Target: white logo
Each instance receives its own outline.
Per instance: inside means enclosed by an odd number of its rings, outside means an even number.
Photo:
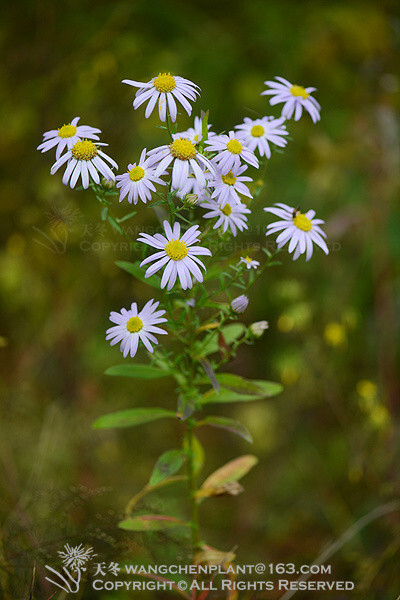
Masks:
[[[85,549],[82,544],[72,547],[65,543],[63,551],[58,551],[58,553],[62,559],[63,567],[63,572],[60,572],[47,565],[44,566],[56,577],[56,580],[46,577],[46,580],[55,585],[66,592],[74,593],[78,592],[82,574],[86,569],[85,565],[93,556],[97,556],[93,552],[93,548],[89,548]]]

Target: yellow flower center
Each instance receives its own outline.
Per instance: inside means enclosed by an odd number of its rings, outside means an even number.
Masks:
[[[231,206],[228,204],[226,204],[221,210],[224,215],[229,216],[232,212]]]
[[[232,171],[229,171],[227,174],[222,176],[222,181],[226,184],[232,186],[230,185],[234,185],[237,179],[237,178],[233,173]]]
[[[170,146],[170,151],[172,155],[180,160],[189,160],[195,157],[197,153],[195,146],[189,139],[185,138],[181,138],[175,140]]]
[[[261,137],[264,133],[265,130],[264,129],[261,125],[254,125],[251,130],[251,135],[254,137]]]
[[[160,73],[157,77],[153,79],[153,83],[155,88],[158,92],[162,92],[167,93],[172,91],[176,86],[175,78],[169,73]]]
[[[312,225],[311,220],[306,217],[305,215],[300,212],[298,212],[293,218],[293,222],[296,227],[301,230],[306,232],[311,230],[312,229]]]
[[[140,331],[143,327],[143,323],[141,319],[137,316],[136,317],[132,317],[127,321],[126,326],[127,330],[131,333],[136,333]]]
[[[145,172],[143,168],[139,166],[134,166],[129,172],[129,176],[130,180],[135,182],[140,180],[144,177],[145,173]]]
[[[77,127],[70,124],[67,124],[58,129],[58,136],[62,138],[67,138],[72,137],[76,134],[77,130]]]
[[[236,139],[230,139],[228,143],[227,144],[227,149],[233,154],[240,154],[242,150],[242,144]]]
[[[301,86],[297,85],[293,85],[290,89],[291,94],[296,97],[303,97],[301,98],[306,99],[308,98],[310,94],[306,92],[305,88]]]
[[[185,243],[177,240],[173,240],[168,243],[165,248],[166,253],[172,260],[177,261],[181,260],[186,257],[188,253],[188,249]]]
[[[92,141],[88,140],[84,140],[82,141],[76,142],[73,146],[71,150],[72,156],[77,160],[85,161],[90,160],[95,157],[97,153],[97,149],[95,145]]]
[[[248,256],[246,256],[245,259],[246,262],[250,264],[252,261],[252,259]]]

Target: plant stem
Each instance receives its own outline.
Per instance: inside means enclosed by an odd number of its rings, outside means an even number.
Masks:
[[[191,536],[192,556],[193,558],[198,549],[200,541],[198,505],[195,495],[197,489],[195,472],[194,467],[193,433],[193,424],[189,421],[187,424],[186,440],[187,438],[187,463],[188,483],[191,517]]]

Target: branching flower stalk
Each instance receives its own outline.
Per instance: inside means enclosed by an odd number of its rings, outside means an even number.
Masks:
[[[63,183],[74,188],[81,178],[81,190],[91,188],[101,207],[101,219],[126,238],[124,223],[136,216],[137,210],[130,210],[121,219],[112,215],[116,201],[137,205],[140,201],[148,208],[156,209],[160,227],[156,234],[141,233],[132,249],[132,262],[116,262],[120,267],[135,277],[147,282],[160,299],[151,298],[144,304],[130,298],[127,307],[109,314],[112,325],[105,334],[111,345],[119,345],[126,362],[108,369],[107,374],[138,378],[174,377],[176,384],[177,406],[132,408],[100,417],[93,425],[97,428],[131,427],[165,418],[176,419],[182,424],[182,447],[166,451],[157,460],[148,483],[128,504],[126,518],[118,526],[129,531],[157,531],[174,526],[189,527],[193,560],[201,551],[202,560],[207,560],[208,547],[202,538],[199,520],[199,504],[208,498],[236,494],[242,489],[238,482],[258,461],[248,454],[232,460],[198,484],[205,455],[197,434],[199,428],[209,426],[228,431],[251,443],[251,435],[243,424],[229,417],[213,416],[208,410],[213,404],[257,400],[281,393],[282,385],[269,381],[248,379],[219,370],[232,360],[242,345],[255,343],[268,327],[267,320],[247,325],[243,323],[252,288],[267,269],[280,264],[276,258],[286,244],[294,260],[303,254],[310,260],[315,243],[328,255],[322,223],[311,209],[305,212],[282,203],[263,209],[280,219],[267,226],[266,235],[277,234],[275,250],[254,248],[243,252],[240,243],[231,244],[238,234],[248,229],[248,219],[255,201],[261,198],[263,183],[257,176],[259,165],[264,172],[275,149],[280,153],[288,141],[287,119],[299,119],[307,111],[315,123],[319,120],[319,104],[311,95],[314,89],[293,85],[281,78],[266,83],[271,105],[284,104],[282,114],[277,117],[267,115],[255,120],[245,117],[244,122],[226,133],[216,134],[209,123],[208,111],[195,118],[192,127],[185,131],[178,131],[178,104],[189,114],[200,93],[198,86],[186,79],[164,72],[145,83],[129,80],[123,82],[138,89],[133,102],[135,110],[144,105],[146,119],[157,109],[162,123],[159,127],[168,137],[164,145],[141,152],[139,160],[129,164],[126,172],[116,176],[117,163],[102,151],[96,129],[87,126],[77,127],[77,120],[45,134],[39,150],[56,150],[56,161],[51,170],[52,175],[64,165]],[[145,514],[136,507],[146,494],[183,480],[179,473],[185,462],[190,522],[171,515]],[[149,364],[138,364],[134,359],[142,345],[150,360]]]

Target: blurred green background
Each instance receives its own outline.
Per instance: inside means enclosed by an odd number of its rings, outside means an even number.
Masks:
[[[246,492],[239,496],[208,500],[202,509],[203,535],[213,546],[225,551],[238,544],[237,563],[277,562],[312,563],[325,547],[373,509],[399,498],[399,389],[396,349],[399,327],[400,212],[397,193],[399,179],[399,80],[396,70],[400,28],[397,2],[230,1],[191,3],[178,0],[145,2],[88,0],[61,2],[27,0],[4,5],[0,31],[1,54],[0,123],[2,246],[0,260],[2,391],[0,432],[2,552],[0,572],[4,598],[28,598],[33,566],[37,560],[36,598],[49,598],[55,589],[44,580],[43,563],[51,564],[64,543],[93,545],[105,561],[163,560],[168,546],[168,557],[184,559],[181,541],[173,535],[150,538],[124,534],[115,527],[129,498],[146,484],[157,455],[179,443],[179,427],[165,422],[132,430],[94,431],[90,425],[98,415],[133,406],[175,406],[175,391],[169,381],[142,383],[102,376],[106,368],[121,361],[119,351],[103,340],[110,310],[148,299],[151,290],[115,267],[115,261],[135,258],[100,221],[98,203],[90,193],[73,191],[61,184],[61,175],[49,176],[52,156],[35,151],[45,130],[56,128],[80,114],[82,122],[102,129],[102,138],[121,167],[136,160],[141,149],[164,142],[155,116],[145,121],[142,110],[132,109],[133,90],[119,83],[125,78],[147,81],[161,70],[175,72],[199,84],[203,93],[192,114],[209,107],[216,130],[228,129],[252,114],[277,114],[260,95],[265,80],[279,74],[301,85],[315,85],[323,119],[315,127],[307,116],[288,125],[292,138],[284,154],[275,154],[268,165],[259,214],[254,215],[250,240],[262,243],[266,219],[261,206],[279,201],[307,209],[313,207],[325,221],[332,249],[328,258],[317,251],[309,264],[284,256],[283,267],[271,270],[254,289],[245,323],[267,318],[271,327],[255,346],[242,348],[230,369],[245,376],[283,381],[285,392],[271,401],[225,407],[224,413],[242,420],[254,434],[254,448],[227,433],[205,430],[200,433],[208,455],[204,476],[233,457],[252,451],[261,461],[244,481]],[[353,579],[357,585],[350,598],[392,600],[400,593],[400,512],[398,508],[361,529],[326,562],[332,564],[332,579]],[[173,492],[147,500],[149,507],[163,511],[174,505]],[[87,588],[79,597],[117,599],[133,597],[122,593],[96,593]],[[155,221],[141,204],[132,231]],[[280,594],[269,592],[256,597],[280,598]],[[345,598],[339,591],[330,598]]]

